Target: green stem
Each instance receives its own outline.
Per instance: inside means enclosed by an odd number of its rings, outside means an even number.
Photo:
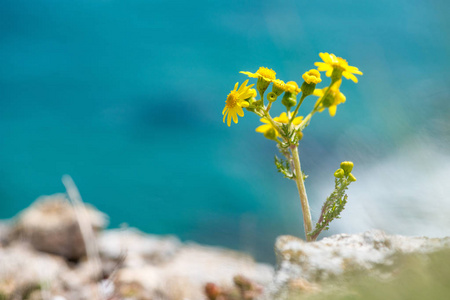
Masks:
[[[296,116],[298,112],[299,108],[301,105],[303,101],[306,97],[306,95],[302,93],[302,95],[300,99],[298,105],[297,103],[296,109],[295,109],[293,114],[292,114],[290,119],[289,122],[289,127],[290,125],[291,124],[293,120]]]
[[[278,131],[279,136],[282,137],[286,142],[286,139],[284,138],[282,130],[280,128],[271,117],[268,111],[269,110],[265,110],[264,116],[270,123],[274,129]]]
[[[301,168],[298,149],[296,145],[293,145],[289,148],[291,149],[292,157],[293,163],[294,161],[295,178],[300,198],[302,209],[304,226],[306,239],[308,241],[313,241],[309,235],[312,230],[312,222],[310,210],[306,192],[304,184],[303,176]]]

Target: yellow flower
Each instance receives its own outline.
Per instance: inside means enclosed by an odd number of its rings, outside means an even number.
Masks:
[[[352,74],[363,75],[363,74],[358,68],[353,66],[349,66],[346,60],[340,57],[336,57],[334,54],[324,53],[319,53],[320,57],[322,58],[323,62],[316,62],[315,64],[318,68],[319,71],[326,71],[326,76],[331,77],[334,69],[342,71],[342,75],[347,79],[350,79],[356,83],[358,82],[358,79]]]
[[[320,73],[319,71],[315,69],[311,69],[310,71],[306,72],[302,75],[302,77],[307,84],[312,84],[310,83],[316,84],[321,82]]]
[[[316,89],[313,94],[319,97],[318,101],[315,104],[320,103],[319,108],[318,106],[318,111],[321,112],[328,107],[330,116],[335,116],[338,105],[345,102],[346,98],[344,94],[339,91],[339,88],[343,80],[341,79],[331,86],[329,92],[324,100],[323,97],[327,89],[327,88],[320,89]]]
[[[266,119],[261,117],[260,121],[264,124],[256,128],[256,132],[265,133],[273,128],[273,127],[270,122]],[[287,116],[286,112],[284,112],[278,117],[273,118],[274,121],[280,123],[284,124],[288,124],[289,120],[288,116]],[[297,125],[299,125],[303,119],[303,116],[300,116],[293,119],[292,124]],[[276,136],[278,136],[278,134],[275,129]]]
[[[285,84],[285,91],[288,92],[296,94],[298,94],[301,90],[298,86],[298,84],[294,81],[290,81]]]
[[[248,80],[247,80],[238,88],[239,82],[236,83],[233,90],[228,94],[225,107],[223,110],[223,123],[227,117],[227,125],[230,126],[231,122],[231,117],[235,123],[239,123],[238,122],[237,114],[238,115],[243,118],[244,114],[242,107],[248,107],[249,103],[245,99],[256,96],[256,90],[250,89],[254,84],[247,86]]]
[[[264,67],[260,67],[256,73],[254,73],[243,71],[240,72],[252,78],[260,78],[268,82],[271,82],[275,80],[276,78],[276,73],[274,70]]]

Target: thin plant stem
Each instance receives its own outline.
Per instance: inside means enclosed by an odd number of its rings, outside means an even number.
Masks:
[[[305,94],[302,93],[302,95],[299,101],[299,102],[296,107],[293,114],[292,114],[290,119],[289,121],[289,125],[291,124],[293,120],[296,116],[298,112],[299,108],[301,105],[303,101],[306,97]]]
[[[306,239],[308,242],[312,240],[309,234],[312,230],[312,222],[310,210],[306,192],[304,184],[303,175],[300,162],[298,149],[296,145],[292,145],[290,148],[292,154],[292,158],[294,165],[295,175],[295,179],[297,186],[301,203],[303,216],[304,227]]]

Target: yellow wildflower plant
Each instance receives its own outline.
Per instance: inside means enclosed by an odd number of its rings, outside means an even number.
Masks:
[[[261,67],[254,73],[253,73],[246,71],[241,71],[240,73],[244,74],[252,78],[260,78],[268,82],[271,82],[275,80],[276,78],[276,72],[273,70],[265,67]]]
[[[237,116],[244,117],[243,107],[248,107],[249,103],[245,100],[252,97],[256,97],[256,90],[250,88],[255,84],[247,86],[248,80],[247,80],[238,88],[239,82],[236,83],[233,90],[228,94],[225,107],[223,110],[223,123],[227,118],[227,125],[230,126],[232,118],[235,123],[238,123],[238,119]]]
[[[319,98],[316,103],[318,111],[321,112],[326,108],[328,108],[331,117],[335,116],[338,105],[345,102],[346,98],[344,94],[340,92],[339,88],[342,82],[342,79],[340,79],[330,87],[328,93],[327,90],[329,88],[317,89],[314,91],[313,95],[318,96]],[[324,97],[325,93],[327,95]]]
[[[338,218],[347,201],[346,188],[357,179],[351,172],[353,164],[348,161],[342,163],[340,168],[334,173],[335,183],[335,188],[322,207],[321,214],[314,229],[304,182],[306,175],[302,172],[298,148],[304,134],[303,131],[308,127],[313,116],[317,113],[328,109],[331,116],[335,116],[338,105],[345,102],[346,98],[340,90],[343,77],[350,79],[356,83],[358,81],[355,75],[362,75],[358,68],[348,65],[346,60],[329,53],[319,53],[323,61],[314,64],[319,68],[306,71],[302,76],[303,82],[300,88],[296,81],[286,82],[277,78],[274,70],[262,66],[255,73],[243,71],[239,72],[257,79],[255,91],[247,80],[239,87],[238,82],[228,95],[223,113],[223,122],[227,121],[229,127],[232,119],[237,124],[238,118],[244,115],[243,108],[258,115],[262,124],[256,128],[256,132],[263,133],[266,138],[275,142],[278,149],[285,159],[281,159],[275,156],[275,163],[277,170],[287,178],[295,181],[298,190],[303,216],[305,235],[307,241],[314,241],[322,231],[328,229],[328,225],[333,219]],[[311,111],[304,117],[299,115],[304,103],[311,94],[319,97]],[[331,77],[331,82],[328,87],[316,89],[316,85],[322,82],[320,71],[326,71],[326,76]],[[279,102],[284,108],[282,113],[275,117],[271,117],[271,107]],[[271,84],[273,86],[271,92],[264,94]],[[257,94],[257,89],[260,98],[256,100]],[[281,96],[281,101],[275,102]]]
[[[343,76],[347,79],[350,79],[357,84],[358,80],[354,74],[363,75],[363,74],[358,68],[353,66],[349,66],[346,60],[333,54],[325,53],[319,53],[319,56],[322,58],[323,62],[316,62],[315,64],[318,68],[319,71],[326,71],[326,76],[331,77],[334,69],[341,71]]]

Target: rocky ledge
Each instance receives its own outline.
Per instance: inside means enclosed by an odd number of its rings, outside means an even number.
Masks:
[[[42,197],[12,220],[0,223],[0,299],[29,299],[58,300],[99,299],[174,300],[189,299],[193,300],[210,299],[220,300],[271,299],[447,299],[450,294],[450,270],[446,265],[450,259],[450,238],[432,239],[424,237],[411,237],[388,235],[380,231],[373,231],[352,235],[340,234],[310,244],[291,236],[280,236],[275,243],[277,262],[275,270],[272,266],[255,262],[250,256],[235,251],[189,243],[182,243],[177,237],[148,235],[132,228],[104,230],[107,223],[107,216],[88,204],[81,220],[63,193],[50,196]],[[90,224],[91,238],[87,238],[80,229],[80,223]]]

